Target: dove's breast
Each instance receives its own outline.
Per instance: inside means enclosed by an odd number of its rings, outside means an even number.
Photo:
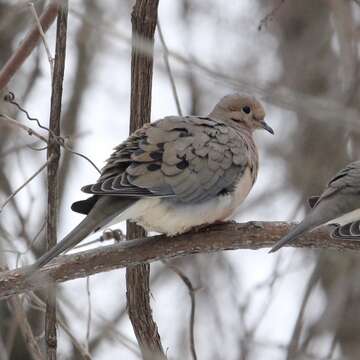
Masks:
[[[128,219],[134,221],[143,227],[148,231],[154,231],[171,235],[182,233],[187,231],[193,227],[205,224],[210,224],[219,221],[227,220],[246,197],[251,189],[253,182],[250,170],[247,168],[234,188],[234,192],[226,194],[219,195],[209,200],[198,203],[182,203],[166,198],[144,198],[138,201],[119,216],[113,223],[116,223]]]

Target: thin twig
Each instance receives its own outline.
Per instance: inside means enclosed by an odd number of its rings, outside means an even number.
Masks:
[[[85,155],[81,153],[75,151],[71,149],[67,143],[65,138],[51,133],[50,129],[42,125],[38,119],[31,117],[29,113],[24,109],[16,102],[15,102],[13,98],[10,102],[18,107],[17,108],[23,112],[29,120],[34,121],[38,124],[39,127],[49,132],[60,146],[61,146],[66,150],[75,155],[81,157],[87,161],[95,168],[98,173],[101,173],[101,171],[91,159]],[[4,122],[9,125],[20,128],[26,131],[30,136],[34,136],[46,143],[49,141],[44,137],[31,128],[27,126],[12,118],[5,114],[0,114],[0,121]],[[40,151],[46,149],[47,147],[39,149],[35,149]]]
[[[322,264],[320,260],[318,262],[313,270],[311,275],[309,279],[304,293],[303,298],[298,315],[294,329],[289,343],[287,355],[287,360],[295,359],[298,351],[300,338],[303,325],[304,315],[307,304],[311,294],[319,280],[320,275],[320,271]]]
[[[47,166],[53,159],[51,156],[37,171],[20,186],[9,196],[1,206],[0,209],[0,213],[1,213],[7,204],[27,185],[44,170]]]
[[[19,298],[16,296],[10,299],[9,301],[17,322],[21,330],[21,332],[24,338],[25,343],[27,346],[33,360],[44,360],[44,357],[36,340],[33,333],[25,312],[21,303],[20,302]]]
[[[39,150],[34,147],[34,146],[38,144],[38,141],[36,141],[29,144],[26,144],[16,145],[8,148],[1,153],[0,154],[0,158],[2,158],[14,153],[17,153],[22,150],[25,149],[29,148],[36,151]]]
[[[51,80],[53,78],[54,68],[54,59],[51,54],[49,47],[46,40],[45,34],[43,30],[43,28],[37,13],[33,2],[31,0],[28,4],[33,15],[35,19],[36,24],[38,28],[39,33],[46,51],[50,67]]]
[[[250,80],[244,76],[240,78],[236,78],[231,73],[230,75],[212,68],[194,57],[190,59],[177,52],[169,49],[169,56],[175,59],[186,66],[190,66],[195,70],[204,75],[215,83],[225,84],[227,88],[259,96],[269,103],[287,110],[301,112],[308,119],[320,121],[326,121],[334,123],[338,126],[345,127],[356,133],[360,132],[358,124],[359,112],[356,108],[346,105],[327,96],[316,96],[303,93],[290,88],[286,86],[269,86],[259,81]],[[96,17],[88,18],[79,12],[73,9],[72,14],[80,18],[95,29],[100,30],[118,40],[131,44],[131,39],[125,34],[117,28],[115,23],[101,17]],[[150,52],[148,42],[143,38],[137,45],[142,53],[148,54]],[[337,121],[341,117],[343,121]]]
[[[63,319],[59,318],[58,317],[57,322],[69,337],[72,343],[79,352],[84,360],[91,360],[92,358],[90,354],[86,348],[80,344],[76,337],[74,336],[69,328],[63,320]],[[44,302],[36,295],[35,294],[31,294],[31,300],[35,301],[36,306],[32,305],[32,307],[44,313],[46,312],[46,306]]]
[[[261,31],[264,25],[268,25],[266,24],[273,19],[276,13],[281,7],[285,1],[286,0],[280,0],[278,4],[263,18],[260,21],[258,26],[258,30]]]
[[[87,277],[86,282],[86,288],[88,303],[88,311],[87,322],[86,341],[86,346],[88,351],[89,351],[90,335],[91,328],[92,312],[91,296],[90,287],[90,277]]]
[[[8,91],[8,92],[4,97],[4,101],[5,101],[13,105],[19,110],[26,115],[27,119],[29,120],[37,123],[38,127],[50,133],[55,137],[55,136],[48,127],[44,126],[40,123],[39,119],[32,117],[27,110],[22,107],[15,99],[15,95],[12,91]]]
[[[0,360],[9,360],[8,352],[6,348],[2,334],[0,334]]]
[[[178,275],[188,289],[191,302],[191,307],[189,323],[190,341],[190,349],[192,356],[192,360],[197,360],[197,356],[195,346],[195,337],[194,333],[195,317],[195,293],[196,289],[193,286],[190,279],[179,269],[170,263],[166,261],[162,262],[176,274]]]
[[[27,135],[33,136],[46,143],[47,143],[47,139],[31,128],[23,124],[16,120],[5,114],[0,114],[0,121],[8,125],[19,128],[26,131],[29,134]]]
[[[15,51],[0,71],[0,90],[4,88],[9,82],[14,75],[22,65],[33,50],[37,44],[40,38],[40,34],[37,25],[34,25],[33,27],[25,38],[21,43],[20,47]],[[39,21],[40,21],[43,31],[46,32],[54,21],[56,17],[59,5],[59,0],[53,0],[44,11],[40,17]]]
[[[176,86],[169,62],[169,51],[166,44],[161,28],[159,20],[157,22],[157,28],[160,40],[162,44],[163,48],[163,55],[164,61],[169,78],[171,86],[174,99],[176,104],[177,110],[179,116],[182,116],[182,112],[179,98]]]

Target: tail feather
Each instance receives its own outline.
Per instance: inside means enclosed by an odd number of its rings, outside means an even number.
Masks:
[[[303,219],[305,220],[296,226],[287,234],[282,238],[273,246],[269,252],[270,253],[276,252],[278,250],[282,247],[287,243],[294,240],[301,235],[307,231],[314,227],[313,224],[308,221],[304,221],[308,219]]]
[[[107,196],[102,196],[96,203],[89,213],[67,236],[39,258],[31,267],[30,271],[33,272],[49,262],[55,257],[67,250],[72,248],[95,230],[100,228],[105,225],[135,202],[134,199],[123,198]]]
[[[320,225],[325,224],[329,221],[333,220],[347,212],[352,210],[357,205],[354,201],[354,196],[345,196],[347,195],[336,194],[336,196],[325,198],[319,202],[318,200],[314,207],[310,211],[303,221],[301,222],[286,235],[275,244],[270,251],[270,253],[274,252],[281,248],[287,243],[294,240],[301,235],[306,232]]]

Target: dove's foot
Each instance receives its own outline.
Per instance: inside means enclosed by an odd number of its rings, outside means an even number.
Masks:
[[[263,229],[264,227],[262,223],[263,222],[255,221],[250,221],[249,220],[248,225],[258,229]]]
[[[212,227],[224,224],[230,224],[235,222],[233,221],[224,221],[218,220],[214,222],[209,224],[204,224],[192,227],[192,228],[187,231],[188,232],[201,232],[209,230],[211,230]]]
[[[103,233],[100,238],[100,241],[104,241],[113,239],[117,242],[119,242],[125,240],[125,237],[123,233],[120,229],[105,229]]]

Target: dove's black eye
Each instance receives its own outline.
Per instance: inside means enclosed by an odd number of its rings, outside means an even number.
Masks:
[[[248,106],[244,106],[242,109],[244,113],[249,114],[251,111],[250,107]]]

